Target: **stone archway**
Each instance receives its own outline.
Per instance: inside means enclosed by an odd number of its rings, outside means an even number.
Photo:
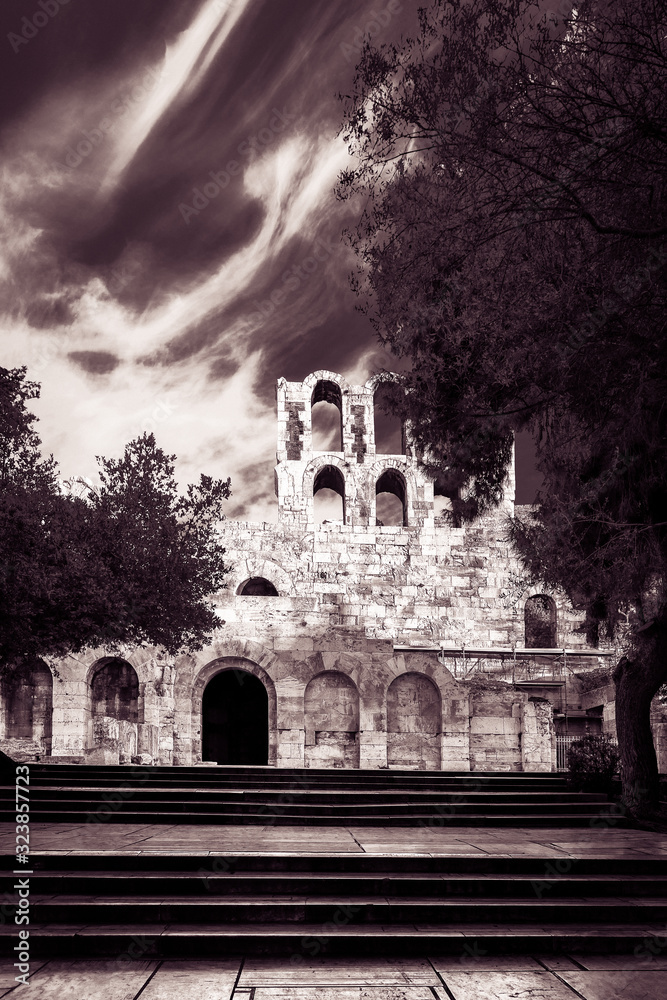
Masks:
[[[203,755],[203,716],[202,711],[205,691],[211,681],[223,672],[230,672],[240,678],[249,675],[260,683],[266,691],[268,702],[268,761],[263,761],[271,766],[276,766],[278,733],[277,729],[277,702],[274,682],[265,668],[271,664],[273,657],[259,645],[249,642],[227,642],[227,652],[210,649],[214,656],[206,662],[202,656],[203,665],[196,668],[192,680],[181,679],[182,694],[187,701],[191,715],[188,723],[192,738],[192,762],[210,759]]]
[[[236,667],[221,670],[213,676],[206,686],[202,700],[202,759],[224,765],[267,765],[269,753],[269,703],[268,692],[260,680],[247,670]]]

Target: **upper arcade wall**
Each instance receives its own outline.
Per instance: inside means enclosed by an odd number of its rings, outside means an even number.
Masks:
[[[376,526],[376,492],[390,492],[399,497],[404,509],[404,526],[413,529],[434,526],[434,483],[421,466],[410,442],[409,429],[404,429],[405,452],[396,455],[378,454],[375,437],[375,394],[383,378],[375,375],[363,385],[350,385],[341,375],[321,369],[300,382],[289,382],[282,377],[277,383],[277,405],[278,439],[275,482],[280,522],[309,530],[314,527],[313,494],[322,486],[332,489],[343,497],[344,526],[368,528]],[[334,404],[340,410],[342,451],[314,452],[312,407],[322,401]],[[515,492],[514,461],[512,461],[500,510],[512,514]]]

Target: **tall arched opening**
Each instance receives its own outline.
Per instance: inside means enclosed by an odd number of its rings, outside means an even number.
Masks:
[[[531,597],[526,600],[524,611],[525,631],[525,648],[555,648],[557,640],[556,623],[556,606],[554,600],[547,595],[539,594]]]
[[[202,760],[227,765],[267,765],[269,752],[269,703],[267,691],[263,683],[251,673],[242,669],[234,668],[222,670],[211,679],[204,690],[202,701]]]
[[[342,397],[340,387],[335,383],[328,380],[321,380],[316,384],[311,397],[312,450],[316,452],[343,452],[342,431]]]
[[[342,472],[335,466],[327,465],[320,469],[315,477],[313,488],[313,507],[315,523],[322,523],[328,521],[345,523],[345,482]]]
[[[404,430],[401,418],[395,411],[395,403],[397,396],[396,386],[392,383],[382,380],[377,386],[374,393],[374,431],[376,450],[376,455],[401,455],[405,454]]]
[[[440,693],[434,682],[427,676],[416,672],[411,672],[398,676],[390,685],[387,694],[387,738],[388,754],[387,761],[389,767],[425,770],[438,770],[441,766],[441,750],[442,714]]]
[[[376,520],[378,524],[389,525],[407,525],[406,483],[403,475],[397,470],[389,468],[382,473],[376,483]]]

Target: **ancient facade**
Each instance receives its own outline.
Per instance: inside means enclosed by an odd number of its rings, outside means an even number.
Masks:
[[[319,371],[300,382],[277,381],[277,523],[224,522],[221,529],[232,570],[227,589],[215,596],[220,624],[211,647],[174,658],[155,648],[128,649],[120,656],[98,648],[48,666],[40,661],[4,683],[0,748],[16,757],[98,762],[189,764],[205,761],[315,767],[504,770],[551,770],[557,768],[556,731],[613,730],[613,703],[581,688],[580,675],[609,664],[610,649],[587,649],[579,617],[561,596],[527,586],[506,536],[506,517],[514,511],[514,473],[511,469],[501,507],[470,525],[456,529],[440,510],[444,503],[408,446],[395,454],[377,453],[374,428],[374,401],[378,380],[354,387],[333,372]],[[312,409],[320,400],[335,405],[341,417],[338,451],[313,451]],[[342,517],[321,522],[316,518],[315,497],[326,489],[341,497]],[[383,494],[394,499],[396,523],[382,523],[377,511]]]

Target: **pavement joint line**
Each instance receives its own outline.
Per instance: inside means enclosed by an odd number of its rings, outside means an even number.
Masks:
[[[234,984],[231,993],[232,999],[237,989],[243,970],[245,963],[245,955],[241,959],[240,964]]]
[[[552,970],[551,974],[567,988],[571,991],[578,997],[582,1000],[587,1000],[587,998],[558,974],[557,972]]]
[[[435,967],[431,958],[430,957],[427,959],[436,976],[439,980],[446,993],[449,1000],[457,1000],[454,996],[446,983],[442,975]],[[433,987],[431,987],[432,991],[437,998]]]
[[[141,987],[132,1000],[139,1000],[139,998],[151,981],[155,976],[163,964],[163,960],[158,960],[155,968],[148,978]]]

